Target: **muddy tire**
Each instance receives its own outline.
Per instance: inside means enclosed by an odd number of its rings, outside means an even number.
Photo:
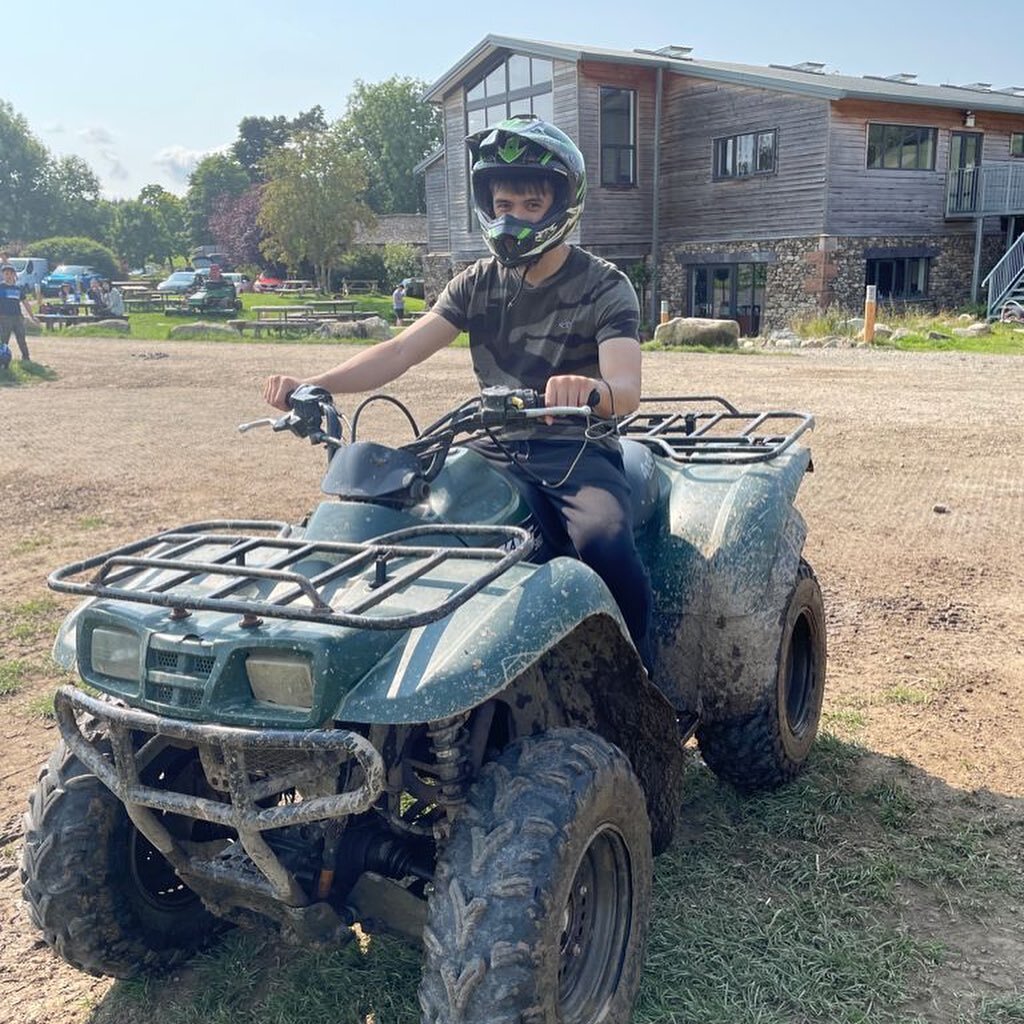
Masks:
[[[817,733],[821,713],[826,671],[826,634],[823,600],[819,584],[809,564],[801,559],[794,586],[782,615],[776,675],[757,709],[751,714],[705,723],[698,729],[697,736],[703,758],[716,775],[741,789],[753,790],[774,788],[794,778],[805,765]]]
[[[29,797],[29,809],[25,816],[21,880],[33,923],[42,931],[45,939],[69,964],[92,974],[126,978],[140,973],[164,970],[188,956],[225,926],[204,909],[198,897],[179,880],[167,862],[136,829],[117,798],[61,742],[55,750]],[[176,752],[177,763],[165,762],[163,770],[180,770],[181,752]]]
[[[424,935],[426,957],[420,992],[423,1021],[434,1024],[517,1024],[521,1021],[627,1024],[638,987],[650,912],[652,863],[649,823],[642,789],[624,753],[594,734],[578,729],[562,729],[516,742],[484,770],[471,789],[466,813],[453,822],[450,838],[439,857]]]

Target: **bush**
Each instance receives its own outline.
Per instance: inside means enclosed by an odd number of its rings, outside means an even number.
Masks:
[[[106,246],[89,238],[56,236],[29,243],[24,247],[25,251],[44,256],[50,261],[51,265],[64,264],[77,264],[93,266],[104,277],[111,279],[120,276],[119,261],[114,252]]]
[[[376,280],[379,287],[384,287],[389,279],[384,262],[382,246],[359,246],[344,255],[341,262],[332,272],[330,285],[332,290],[338,290],[343,278],[350,280]]]

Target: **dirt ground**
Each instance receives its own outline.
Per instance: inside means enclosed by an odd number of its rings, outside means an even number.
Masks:
[[[806,552],[821,578],[828,608],[829,658],[826,727],[881,754],[903,758],[951,791],[987,790],[1019,815],[1024,778],[1024,486],[1019,405],[1024,392],[1024,360],[966,355],[816,349],[762,356],[645,354],[645,391],[649,394],[722,394],[741,406],[810,409],[818,417],[813,446],[815,472],[806,479],[798,502],[810,526]],[[16,863],[25,795],[55,738],[55,727],[30,710],[54,685],[46,658],[52,634],[26,625],[11,611],[33,601],[56,600],[52,623],[72,602],[48,594],[44,576],[55,567],[130,539],[191,521],[220,517],[297,519],[317,500],[322,454],[289,436],[236,432],[235,424],[266,414],[258,398],[258,382],[270,371],[310,374],[343,356],[345,349],[304,345],[248,345],[35,338],[35,356],[54,370],[56,380],[0,391],[0,660],[26,665],[25,686],[0,701],[0,1021],[79,1024],[110,984],[75,973],[36,940],[20,902]],[[424,424],[474,390],[466,351],[445,351],[392,388]],[[1017,946],[1000,954],[1019,980],[1024,966],[1024,934]],[[399,416],[381,414],[379,436],[404,437]]]

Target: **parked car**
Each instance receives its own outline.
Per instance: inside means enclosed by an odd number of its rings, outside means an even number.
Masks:
[[[8,262],[15,268],[17,286],[33,289],[40,286],[49,273],[49,264],[47,259],[43,257],[27,256],[29,257],[11,257]]]
[[[99,279],[103,276],[93,267],[85,265],[66,265],[62,264],[42,279],[41,288],[43,296],[53,296],[59,294],[62,285],[69,285],[78,292],[85,291],[94,280]]]
[[[249,277],[237,272],[225,272],[222,276],[234,284],[237,293],[249,292],[253,292],[253,283]]]
[[[184,294],[192,290],[196,284],[197,271],[191,270],[174,271],[169,277],[157,284],[157,292],[172,294]]]
[[[283,283],[283,279],[264,273],[257,278],[253,285],[253,291],[258,293],[263,292],[270,292],[279,290]]]

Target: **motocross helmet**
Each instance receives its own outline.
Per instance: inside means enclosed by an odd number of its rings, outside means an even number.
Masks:
[[[564,240],[578,222],[583,210],[586,188],[585,164],[580,150],[561,130],[531,115],[516,115],[500,123],[472,134],[467,139],[471,165],[471,182],[475,211],[488,247],[502,265],[513,267],[532,262]],[[554,202],[543,219],[534,223],[507,215],[495,217],[490,186],[493,180],[531,175],[550,181],[554,188]]]

